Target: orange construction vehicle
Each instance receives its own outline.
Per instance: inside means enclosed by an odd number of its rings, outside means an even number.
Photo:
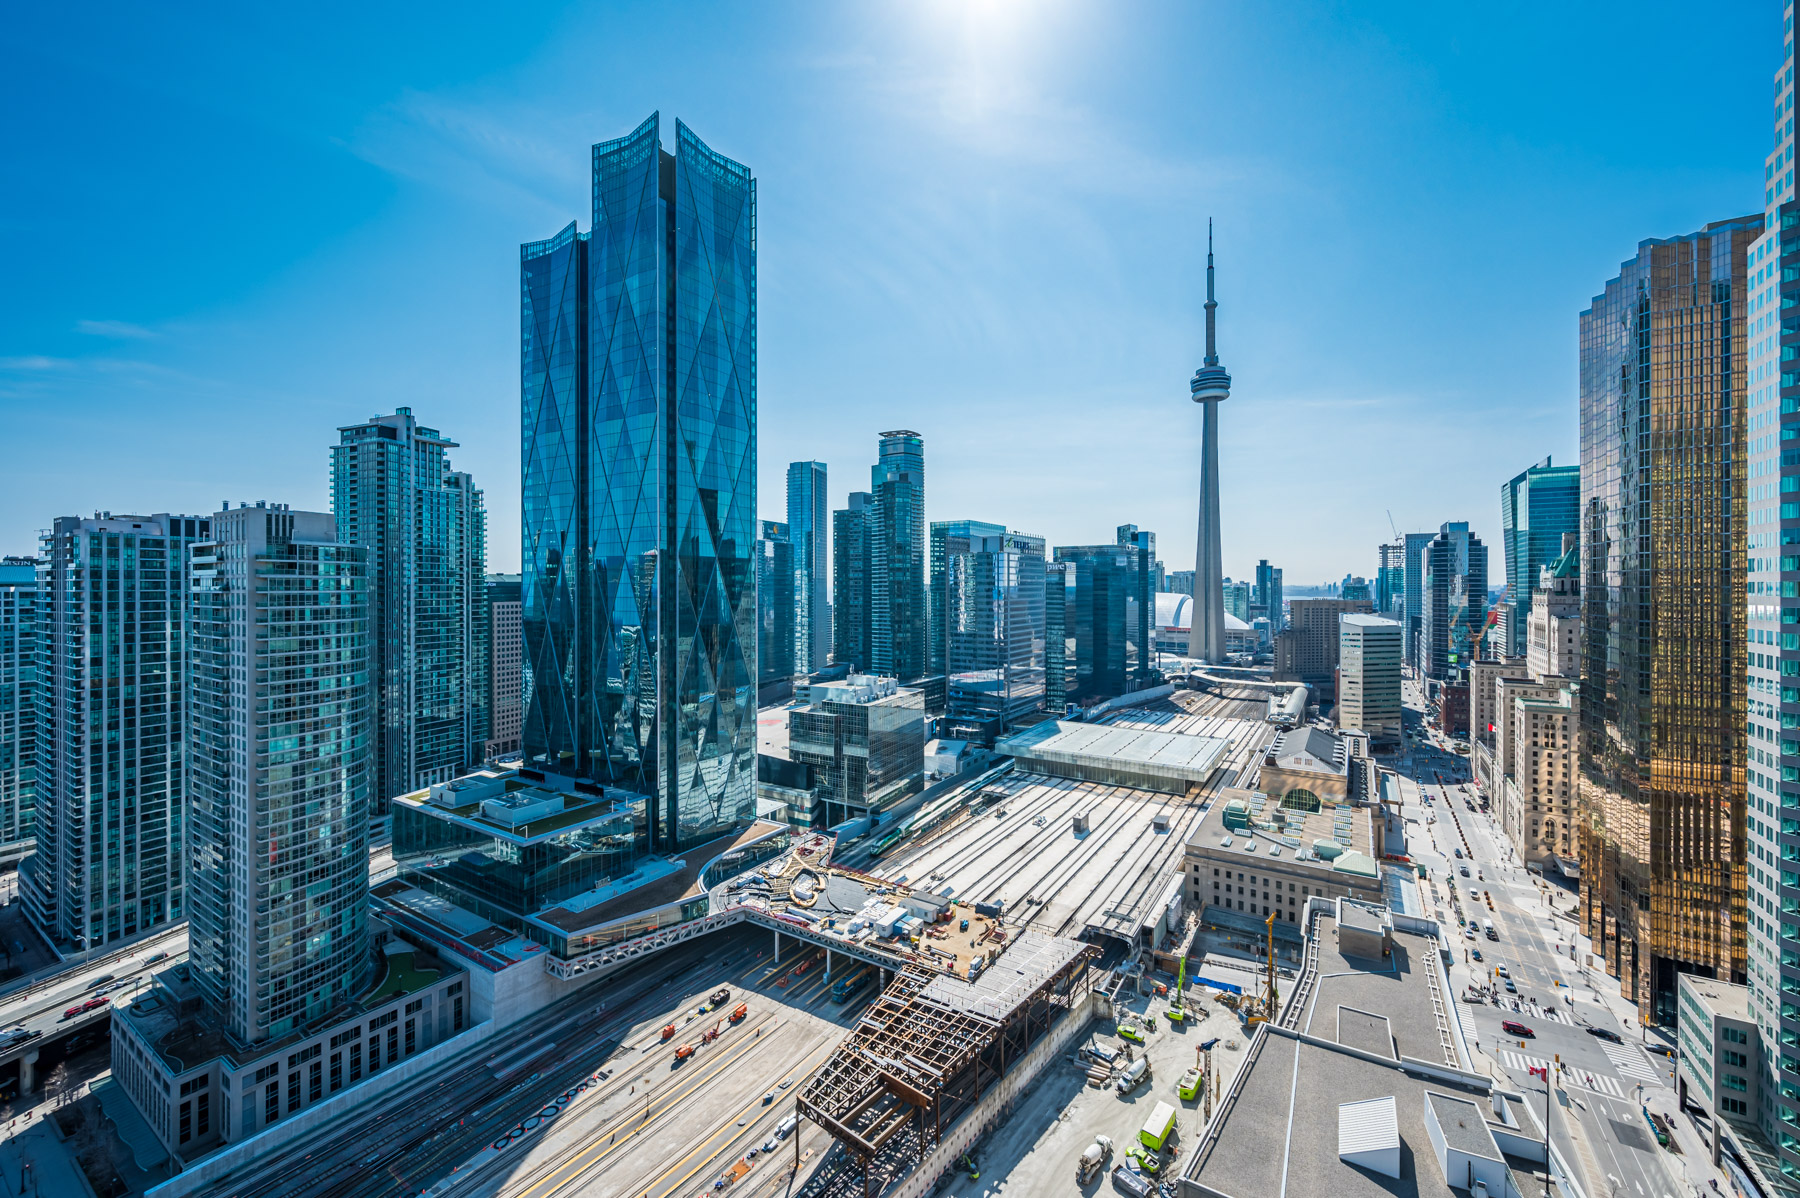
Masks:
[[[746,1003],[740,1003],[731,1013],[729,1018],[734,1023],[740,1021],[746,1017],[748,1008]]]
[[[682,1044],[675,1049],[674,1059],[677,1063],[693,1055],[695,1050],[693,1044]]]
[[[662,1029],[661,1038],[665,1042],[673,1038],[677,1030],[675,1024],[669,1024]]]

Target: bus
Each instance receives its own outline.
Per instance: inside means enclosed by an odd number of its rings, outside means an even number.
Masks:
[[[1139,1139],[1146,1147],[1160,1152],[1173,1134],[1177,1111],[1167,1103],[1158,1101],[1149,1118],[1139,1134]]]

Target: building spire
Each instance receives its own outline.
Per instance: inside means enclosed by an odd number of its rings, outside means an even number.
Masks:
[[[1217,366],[1219,362],[1216,347],[1215,311],[1217,306],[1214,291],[1214,269],[1212,220],[1209,216],[1208,227],[1208,246],[1206,276],[1207,282],[1207,297],[1205,305],[1205,326],[1206,350],[1204,366]]]

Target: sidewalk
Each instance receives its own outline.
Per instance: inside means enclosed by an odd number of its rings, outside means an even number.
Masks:
[[[0,1198],[35,1198],[39,1195],[49,1195],[55,1198],[91,1198],[92,1192],[70,1154],[51,1126],[34,1116],[25,1130],[12,1133],[0,1142]]]

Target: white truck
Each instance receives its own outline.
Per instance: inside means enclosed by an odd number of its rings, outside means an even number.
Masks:
[[[1103,1135],[1096,1135],[1094,1142],[1085,1149],[1079,1159],[1077,1168],[1078,1184],[1085,1185],[1101,1172],[1112,1155],[1113,1147],[1109,1138]]]
[[[1122,1095],[1128,1094],[1138,1086],[1150,1079],[1149,1063],[1147,1057],[1139,1057],[1125,1069],[1116,1082],[1116,1090]]]

